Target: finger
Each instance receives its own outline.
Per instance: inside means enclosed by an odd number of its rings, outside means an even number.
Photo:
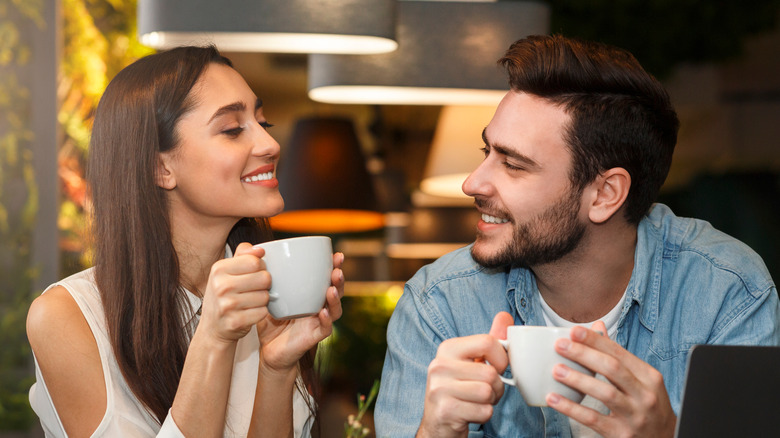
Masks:
[[[336,287],[338,292],[339,296],[343,296],[344,290],[344,285],[345,281],[343,271],[339,268],[337,268],[332,271],[331,276],[331,284]]]
[[[455,381],[442,382],[442,386],[446,386],[447,395],[466,402],[478,404],[488,404],[493,405],[497,403],[503,393],[503,385],[495,387],[489,382],[469,380],[459,380]]]
[[[608,334],[607,329],[604,322],[600,320],[596,322],[591,326],[591,330],[592,330],[602,335],[602,336]]]
[[[262,257],[265,253],[264,248],[260,247],[259,244],[253,246],[252,244],[246,242],[242,242],[236,247],[236,251],[234,253],[234,257],[240,255],[249,254],[253,255],[257,257]]]
[[[503,372],[508,364],[508,357],[506,351],[495,338],[489,335],[474,335],[458,338],[453,338],[446,340],[441,343],[437,353],[437,357],[452,359],[456,359],[460,361],[468,360],[481,359],[488,361],[493,368],[499,373]]]
[[[589,329],[580,326],[572,327],[571,338],[575,343],[586,345],[607,355],[616,358],[620,363],[625,363],[627,367],[632,369],[646,365],[643,361],[626,350],[608,337]],[[606,329],[601,322],[601,327],[606,334]]]
[[[570,400],[556,393],[551,393],[546,396],[546,401],[548,406],[588,427],[592,429],[600,435],[604,437],[609,429],[607,426],[610,418],[592,409]]]
[[[499,312],[494,318],[489,334],[495,338],[505,340],[507,337],[507,328],[515,323],[511,315],[507,312]]]
[[[601,401],[610,408],[612,412],[620,414],[627,414],[631,412],[631,402],[627,395],[611,384],[579,371],[564,364],[556,364],[553,368],[553,376],[555,380],[580,392]]]
[[[572,332],[572,339],[584,339],[574,332],[587,332],[586,336],[592,339],[587,343],[563,338],[556,340],[555,349],[560,355],[573,361],[596,373],[601,374],[614,385],[622,391],[636,395],[642,388],[642,384],[629,366],[623,360],[627,357],[623,355],[613,355],[616,350],[607,345],[612,344],[619,346],[609,339],[583,327],[573,327]],[[599,399],[609,406],[608,401]],[[595,342],[597,337],[600,342]]]
[[[328,309],[332,319],[332,321],[338,320],[342,316],[343,310],[341,303],[341,298],[338,291],[336,287],[331,286],[327,291],[327,309]]]
[[[228,259],[222,259],[213,264],[211,270],[211,275],[238,275],[255,272],[258,272],[266,269],[266,264],[261,258],[255,255],[245,253]]]
[[[333,264],[334,268],[341,268],[343,264],[345,257],[343,253],[339,252],[333,254]]]

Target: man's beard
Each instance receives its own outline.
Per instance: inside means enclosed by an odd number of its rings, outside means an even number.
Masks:
[[[581,190],[571,189],[561,199],[539,215],[523,223],[514,223],[514,229],[511,241],[507,243],[494,254],[479,254],[472,248],[471,253],[474,260],[485,267],[492,268],[513,264],[525,267],[531,267],[557,261],[575,249],[582,239],[585,233],[585,224],[578,221],[578,215]],[[476,205],[488,205],[485,201],[475,199]],[[480,238],[479,230],[477,236],[477,245]]]

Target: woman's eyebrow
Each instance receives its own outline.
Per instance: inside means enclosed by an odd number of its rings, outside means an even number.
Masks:
[[[259,109],[263,107],[263,103],[262,99],[258,98],[257,97],[255,104],[255,112]]]
[[[244,102],[238,101],[233,103],[220,107],[211,117],[207,123],[210,123],[217,118],[224,115],[228,113],[237,112],[241,112],[245,110],[246,106]]]

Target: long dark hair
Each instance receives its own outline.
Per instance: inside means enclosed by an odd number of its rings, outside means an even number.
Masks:
[[[155,173],[160,153],[177,147],[179,140],[177,122],[196,104],[190,92],[205,69],[212,63],[233,66],[213,47],[181,47],[142,58],[120,71],[107,87],[97,108],[90,145],[87,173],[93,208],[93,232],[95,256],[95,278],[103,303],[109,337],[119,366],[128,385],[135,395],[159,421],[163,421],[174,400],[188,347],[189,336],[181,314],[188,308],[186,293],[180,284],[179,262],[173,244],[165,192],[156,185]],[[233,250],[242,241],[257,243],[269,240],[272,234],[265,218],[243,218],[231,230],[228,241]],[[299,363],[307,386],[314,388],[313,349]],[[315,416],[317,407],[310,406]]]
[[[670,168],[673,152],[676,144],[679,122],[667,92],[659,81],[644,70],[634,56],[625,50],[599,43],[554,36],[531,36],[515,42],[498,62],[507,69],[511,88],[538,96],[562,106],[572,118],[564,138],[573,156],[573,167],[570,178],[574,187],[581,188],[593,181],[600,173],[614,167],[623,167],[631,176],[631,187],[626,201],[625,216],[630,223],[638,223],[655,200]]]

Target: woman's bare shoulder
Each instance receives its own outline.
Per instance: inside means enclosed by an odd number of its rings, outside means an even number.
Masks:
[[[99,349],[88,323],[76,302],[67,289],[61,286],[56,286],[34,300],[29,310],[27,318],[27,335],[46,385],[63,425],[70,436],[87,436],[96,429],[103,417],[106,410],[106,388]]]

